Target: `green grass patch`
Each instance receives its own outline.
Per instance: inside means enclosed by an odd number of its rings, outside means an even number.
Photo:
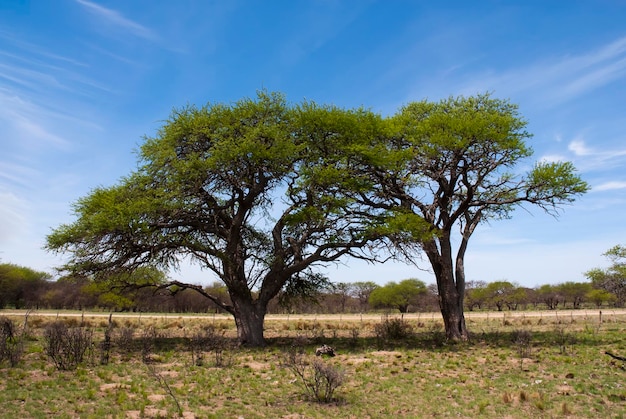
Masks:
[[[0,364],[0,404],[4,416],[26,418],[177,417],[181,411],[184,417],[213,418],[243,417],[368,418],[463,417],[588,417],[621,418],[626,417],[626,365],[603,354],[607,351],[626,356],[626,319],[615,318],[609,323],[598,325],[595,319],[543,318],[507,319],[507,324],[494,314],[493,319],[474,319],[470,327],[474,333],[470,342],[453,344],[442,339],[438,322],[421,319],[411,324],[411,333],[404,336],[384,336],[376,331],[377,320],[299,319],[287,328],[284,321],[268,321],[268,347],[261,349],[240,348],[234,344],[235,329],[226,319],[200,318],[117,319],[116,329],[134,327],[132,336],[114,338],[108,364],[100,365],[99,344],[103,338],[102,319],[82,318],[82,323],[94,331],[94,344],[84,361],[74,371],[58,371],[42,349],[44,329],[57,318],[46,318],[31,325],[22,361],[14,368],[6,363]],[[289,353],[295,349],[310,361],[317,359],[344,375],[331,400],[320,402],[311,398],[287,361]],[[338,356],[320,359],[314,356],[315,348],[322,343],[333,346]],[[192,338],[209,326],[213,327],[205,346],[192,345]]]

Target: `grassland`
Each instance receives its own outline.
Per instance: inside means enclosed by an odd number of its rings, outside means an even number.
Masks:
[[[172,417],[225,418],[367,418],[480,417],[493,418],[581,417],[626,418],[626,364],[606,356],[605,351],[626,356],[626,313],[604,311],[601,323],[598,311],[534,313],[492,313],[468,314],[468,325],[473,334],[470,343],[452,344],[445,342],[441,318],[435,314],[410,315],[404,319],[412,332],[407,336],[384,336],[379,325],[387,319],[378,316],[268,316],[265,333],[269,343],[267,349],[238,348],[234,343],[235,329],[231,319],[220,316],[143,315],[126,317],[114,314],[109,362],[100,363],[105,330],[109,327],[108,316],[77,313],[30,313],[24,353],[17,366],[0,365],[0,416],[10,418],[107,418]],[[344,375],[344,381],[337,389],[331,402],[321,403],[311,399],[288,361],[295,350],[304,353],[304,359],[313,360],[315,348],[324,343],[336,348],[337,356],[322,361]],[[93,331],[93,344],[86,360],[73,371],[59,371],[45,353],[44,331],[54,320]],[[22,325],[25,314],[0,311],[0,315]],[[210,338],[207,346],[193,345],[199,335]]]

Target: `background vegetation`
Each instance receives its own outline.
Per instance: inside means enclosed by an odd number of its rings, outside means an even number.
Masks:
[[[0,308],[27,309],[54,309],[186,313],[219,313],[224,312],[220,307],[193,289],[160,288],[159,282],[166,283],[165,274],[156,270],[140,269],[132,274],[138,277],[128,279],[133,287],[113,286],[81,276],[68,276],[53,280],[52,275],[14,264],[0,264]],[[509,310],[570,309],[613,307],[624,307],[626,300],[626,279],[624,250],[623,246],[615,246],[605,253],[613,263],[606,269],[595,268],[586,273],[589,282],[567,282],[559,284],[543,284],[530,289],[504,280],[489,283],[482,281],[468,281],[466,285],[465,309],[471,311],[490,310],[505,311]],[[382,286],[370,281],[333,284],[321,279],[303,292],[284,289],[268,306],[268,313],[367,313],[372,311],[395,312],[426,312],[439,311],[437,289],[434,284],[428,285],[417,279],[406,279],[397,283],[392,281]],[[224,302],[229,300],[227,289],[220,281],[202,288],[208,293],[219,296]],[[151,286],[136,287],[142,281]]]

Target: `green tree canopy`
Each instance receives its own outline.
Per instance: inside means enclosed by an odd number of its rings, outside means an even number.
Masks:
[[[626,247],[621,245],[616,245],[603,254],[611,261],[611,265],[606,269],[594,268],[584,274],[591,280],[593,287],[604,290],[614,295],[616,306],[623,307],[626,302]]]
[[[35,294],[37,289],[42,288],[47,281],[51,279],[51,275],[45,272],[40,272],[30,268],[8,263],[0,264],[0,309],[8,305],[18,309],[24,307],[28,302],[29,296],[32,298]]]
[[[374,185],[355,197],[370,205],[381,208],[400,208],[404,212],[395,220],[414,231],[428,231],[430,235],[418,234],[414,242],[427,256],[437,281],[439,298],[447,336],[452,339],[468,339],[463,311],[465,288],[465,256],[471,236],[480,224],[493,220],[510,218],[514,209],[527,204],[534,205],[556,216],[561,206],[573,202],[576,197],[586,192],[589,186],[576,175],[574,166],[569,162],[538,162],[525,174],[515,167],[531,158],[533,151],[526,141],[532,136],[525,130],[527,124],[514,104],[484,94],[470,97],[449,98],[438,102],[423,101],[407,104],[392,118],[393,132],[391,138],[372,139],[360,149],[352,149],[359,156],[354,158],[352,177],[359,177]],[[408,249],[404,252],[410,260],[415,258],[415,249]]]
[[[240,341],[252,345],[264,345],[263,324],[268,303],[282,290],[307,289],[306,283],[320,278],[313,268],[348,256],[376,261],[376,245],[382,244],[387,223],[393,218],[393,211],[370,208],[348,197],[342,191],[359,187],[342,174],[341,155],[336,164],[322,164],[337,158],[326,145],[364,141],[362,137],[378,137],[385,124],[381,117],[365,110],[348,110],[306,103],[296,106],[289,105],[281,94],[259,92],[257,99],[243,99],[231,105],[211,104],[201,108],[191,106],[174,111],[155,137],[146,138],[139,151],[139,168],[112,187],[98,187],[74,205],[77,221],[57,228],[47,237],[48,250],[71,253],[71,260],[64,268],[93,276],[97,279],[120,278],[119,274],[143,266],[152,266],[164,269],[180,266],[181,260],[189,260],[214,274],[228,287],[229,301],[202,288],[179,280],[168,281],[168,286],[194,289],[234,316]]]
[[[417,297],[428,292],[425,283],[417,279],[405,279],[398,283],[390,282],[383,286],[375,289],[370,293],[369,300],[370,304],[376,308],[390,308],[397,309],[402,313],[407,313],[409,305],[416,304]]]

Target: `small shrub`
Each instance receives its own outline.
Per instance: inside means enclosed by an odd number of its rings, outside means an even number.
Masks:
[[[152,326],[148,326],[143,332],[141,341],[142,347],[142,362],[146,364],[153,362],[154,360],[152,356],[156,343],[157,338],[157,334],[156,329]]]
[[[58,370],[74,370],[78,365],[84,361],[88,350],[92,347],[93,341],[93,335],[92,331],[85,328],[75,327],[70,328],[63,322],[56,321],[47,326],[44,332],[45,350],[47,355],[54,363]]]
[[[101,341],[100,348],[100,361],[101,365],[108,365],[110,357],[110,352],[112,344],[111,338],[113,330],[113,325],[111,320],[111,316],[110,314],[108,325],[104,333],[104,339],[102,343]]]
[[[374,331],[377,338],[384,341],[389,340],[400,340],[408,338],[413,335],[413,327],[402,319],[393,318],[391,319],[386,319],[380,323],[376,324],[374,327]]]
[[[519,398],[520,402],[524,402],[528,401],[529,397],[527,393],[523,390],[521,390],[519,396]]]
[[[566,330],[566,328],[562,326],[557,326],[554,333],[555,339],[555,344],[559,346],[560,354],[566,354],[568,346],[574,345],[576,343],[576,339],[574,335]]]
[[[24,333],[19,333],[15,324],[11,319],[4,317],[0,317],[0,362],[7,360],[12,367],[16,367],[19,363],[24,350]]]
[[[135,328],[130,326],[125,326],[115,330],[116,332],[114,338],[115,343],[119,350],[127,354],[131,352],[133,348],[134,336],[135,332]]]
[[[227,356],[229,347],[229,341],[224,335],[225,331],[218,333],[214,327],[207,327],[202,331],[195,334],[189,340],[189,347],[192,357],[192,363],[197,366],[204,365],[204,352],[213,352],[216,367],[224,367],[230,365],[231,361]]]
[[[351,329],[350,330],[350,334],[349,343],[350,347],[354,348],[358,346],[360,333],[360,329],[355,327]]]
[[[523,358],[530,358],[531,352],[532,333],[527,330],[517,330],[512,333],[512,339],[517,348],[518,353],[520,360],[520,368],[523,368]]]
[[[309,398],[318,402],[327,403],[333,401],[335,392],[339,386],[343,385],[344,376],[344,372],[333,365],[324,361],[319,358],[315,358],[310,363],[304,355],[294,351],[290,355],[288,362],[289,367],[300,381],[304,388]]]
[[[510,393],[506,392],[505,392],[502,397],[502,399],[505,404],[509,404],[512,403],[513,399],[512,395]]]

